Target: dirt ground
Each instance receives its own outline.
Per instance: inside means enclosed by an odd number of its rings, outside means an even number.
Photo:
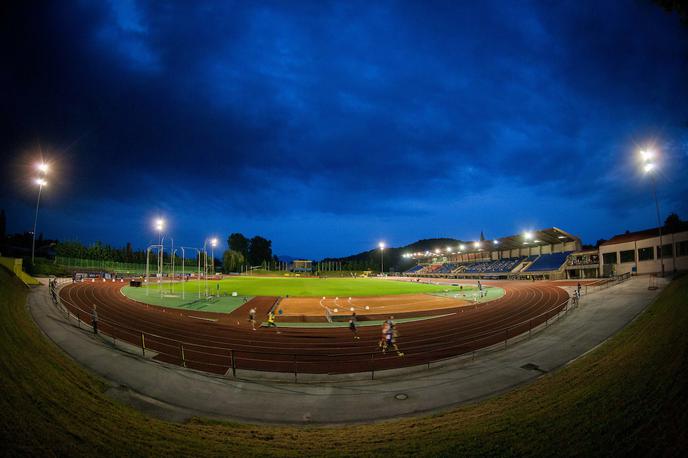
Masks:
[[[281,301],[279,307],[284,313],[280,316],[288,321],[292,318],[303,319],[310,317],[324,317],[326,308],[328,308],[333,316],[350,316],[353,310],[360,316],[401,315],[406,315],[411,312],[444,311],[473,304],[473,302],[462,298],[436,296],[429,294],[414,294],[412,295],[396,295],[375,297],[325,298],[286,298]],[[424,312],[417,315],[425,315]]]

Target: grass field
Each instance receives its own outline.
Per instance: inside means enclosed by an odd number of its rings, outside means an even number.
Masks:
[[[408,282],[361,278],[325,278],[263,277],[231,277],[217,281],[208,281],[209,290],[212,294],[216,294],[219,283],[219,294],[230,294],[235,291],[241,296],[258,296],[325,297],[374,296],[441,292],[448,291],[458,291],[459,287]],[[163,284],[162,288],[174,294],[181,294],[182,284],[176,282],[172,288],[170,284]],[[187,291],[197,291],[197,281],[188,281],[184,287]],[[150,284],[150,294],[159,293],[158,284]],[[474,286],[464,286],[463,291],[472,290]]]
[[[646,313],[605,344],[558,371],[544,375],[535,382],[489,400],[437,414],[364,425],[328,427],[282,427],[263,425],[246,425],[198,419],[181,424],[160,421],[110,399],[105,393],[108,386],[72,361],[37,329],[25,306],[27,289],[13,276],[0,267],[0,405],[0,439],[5,455],[78,456],[394,456],[529,455],[533,456],[648,455],[684,456],[687,450],[688,394],[683,385],[688,378],[688,314],[686,310],[688,275],[672,283]]]
[[[129,298],[139,302],[165,307],[220,313],[230,313],[252,298],[251,296],[241,296],[233,297],[230,295],[225,295],[218,297],[206,297],[202,292],[200,299],[199,297],[196,286],[190,287],[187,283],[184,296],[179,292],[170,293],[169,288],[163,288],[163,295],[160,294],[160,289],[156,287],[146,291],[146,287],[136,287],[124,286],[121,291]]]

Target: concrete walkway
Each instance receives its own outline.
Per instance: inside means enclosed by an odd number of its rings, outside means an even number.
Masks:
[[[583,297],[581,305],[528,339],[510,341],[507,349],[480,352],[474,362],[470,356],[457,358],[427,366],[376,373],[373,381],[368,373],[320,382],[318,377],[299,377],[299,383],[293,383],[293,374],[239,373],[237,378],[214,376],[142,358],[138,350],[119,343],[115,348],[108,339],[95,336],[83,326],[80,330],[51,303],[46,287],[35,288],[28,297],[28,307],[36,322],[49,338],[80,364],[107,380],[112,386],[108,393],[114,398],[157,417],[173,421],[182,421],[192,416],[199,416],[257,423],[323,424],[369,422],[439,410],[495,395],[532,381],[545,373],[559,368],[595,347],[623,328],[651,303],[660,291],[647,291],[647,277],[635,277],[621,284]],[[660,279],[662,289],[667,282]]]

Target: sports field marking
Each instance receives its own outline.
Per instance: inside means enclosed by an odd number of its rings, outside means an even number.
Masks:
[[[335,321],[331,322],[282,322],[276,321],[277,327],[302,328],[321,328],[344,327],[348,327],[349,325],[348,321],[344,322]],[[395,319],[394,322],[398,324],[403,323],[428,320],[450,316],[456,314],[456,312],[439,315],[404,318]],[[357,327],[381,326],[385,320],[372,320],[368,321],[357,321]],[[263,322],[261,326],[267,327],[267,322]]]
[[[213,322],[217,322],[218,320],[219,319],[214,319],[202,317],[199,317],[188,315],[189,319],[190,318],[207,321]]]

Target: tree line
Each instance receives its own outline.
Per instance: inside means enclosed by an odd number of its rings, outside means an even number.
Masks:
[[[227,273],[240,271],[244,266],[248,265],[254,267],[262,266],[265,267],[271,263],[277,261],[277,257],[272,253],[272,241],[257,235],[249,239],[241,233],[231,233],[227,240],[228,249],[223,253],[223,272]]]

